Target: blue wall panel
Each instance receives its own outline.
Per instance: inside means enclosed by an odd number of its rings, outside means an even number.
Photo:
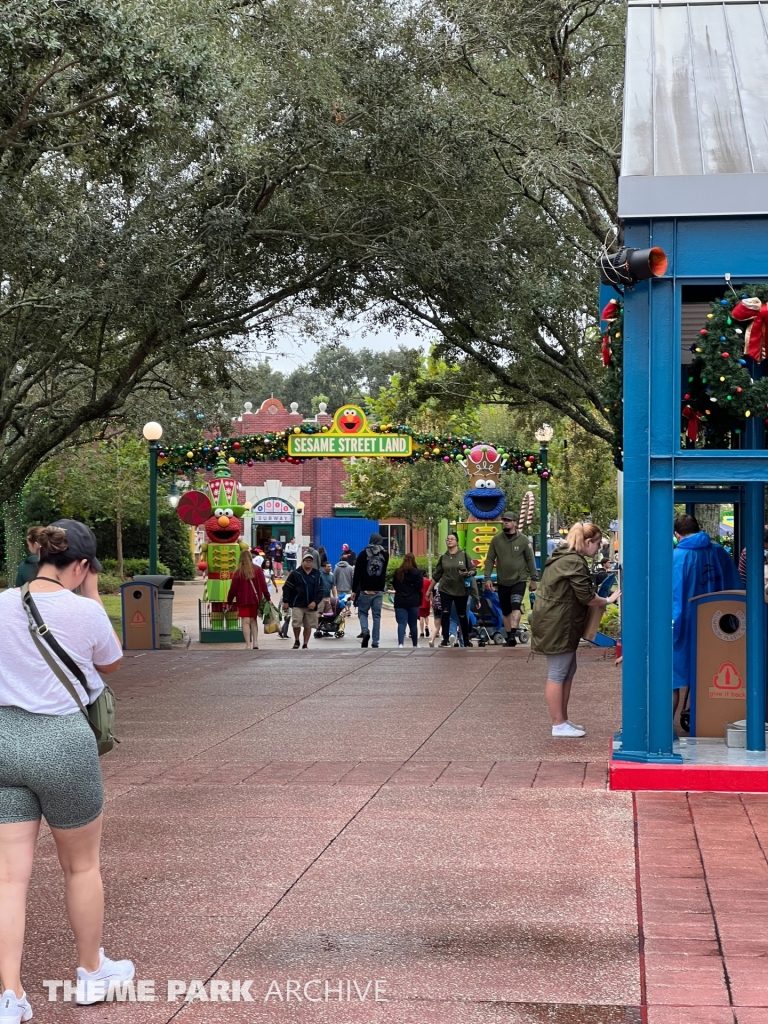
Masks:
[[[341,556],[342,544],[346,543],[358,554],[368,543],[370,534],[379,530],[379,522],[358,518],[340,518],[313,518],[313,542],[315,547],[324,546],[332,563],[335,564]]]

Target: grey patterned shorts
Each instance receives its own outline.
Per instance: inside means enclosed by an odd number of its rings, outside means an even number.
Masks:
[[[49,826],[60,829],[72,829],[84,826],[97,818],[103,809],[103,788],[96,741],[92,731],[82,712],[59,716],[35,714],[16,707],[0,706],[0,824],[34,821],[44,816]]]

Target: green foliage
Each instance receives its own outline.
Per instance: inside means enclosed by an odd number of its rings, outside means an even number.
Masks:
[[[456,433],[462,435],[475,435],[480,425],[475,404],[477,398],[476,381],[471,379],[465,368],[448,364],[433,353],[423,358],[413,351],[409,365],[399,372],[393,373],[388,385],[380,389],[378,396],[372,396],[367,404],[369,415],[379,423],[406,423],[415,430],[436,433]]]
[[[557,511],[559,519],[569,526],[590,516],[599,527],[607,531],[609,522],[617,516],[617,484],[611,449],[608,443],[580,428],[570,420],[562,419],[558,425],[556,439],[550,446],[549,453],[553,471],[549,490],[550,508]]]
[[[160,559],[169,566],[169,571],[177,580],[194,580],[196,575],[196,568],[189,541],[189,528],[182,523],[175,511],[170,510],[159,515],[159,551]]]
[[[127,580],[136,575],[146,575],[149,571],[149,562],[148,558],[125,558],[123,565],[123,579]],[[113,558],[101,558],[100,560],[103,566],[105,573],[115,576],[119,576],[118,571],[117,560]],[[170,569],[163,562],[158,562],[158,566],[157,570],[158,574],[173,575]]]
[[[618,605],[608,605],[601,619],[599,631],[608,637],[617,638],[621,635],[621,626],[620,611]]]
[[[124,581],[122,577],[116,574],[104,571],[99,577],[99,590],[100,594],[120,594],[120,587]]]
[[[423,22],[380,0],[361,5],[352,0],[326,5],[300,0],[264,7],[221,0],[72,0],[22,0],[0,6],[0,238],[4,280],[0,308],[0,501],[17,490],[49,452],[116,416],[136,392],[165,394],[180,405],[180,431],[196,420],[209,389],[227,387],[252,342],[268,348],[285,318],[303,338],[312,337],[329,316],[344,319],[370,304],[360,290],[362,268],[393,253],[450,194],[454,218],[473,201],[460,172],[466,141],[437,129],[448,124],[441,90],[425,89],[431,58],[421,43]],[[304,407],[322,389],[310,387]]]
[[[386,584],[388,588],[392,588],[394,584],[394,574],[400,567],[403,561],[402,557],[391,557],[388,562]],[[428,571],[428,560],[427,556],[415,556],[416,566],[426,574]]]
[[[463,509],[462,496],[466,487],[466,476],[463,469],[456,464],[422,461],[413,464],[399,465],[383,459],[359,459],[347,463],[350,475],[345,487],[345,499],[355,505],[368,519],[403,518],[410,526],[421,528],[438,522],[444,518],[454,518]]]

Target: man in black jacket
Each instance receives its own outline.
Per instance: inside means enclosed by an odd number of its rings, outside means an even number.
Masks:
[[[323,586],[319,571],[313,567],[313,555],[305,553],[300,567],[290,573],[283,587],[283,611],[287,613],[289,606],[292,611],[292,622],[295,640],[293,649],[298,649],[300,645],[300,633],[303,625],[304,631],[303,649],[307,649],[309,639],[313,630],[318,627],[318,605],[323,596]]]
[[[367,648],[370,640],[372,648],[378,648],[379,644],[382,601],[386,583],[386,571],[389,557],[383,545],[383,537],[377,533],[372,533],[368,545],[356,560],[352,584],[352,591],[355,598],[361,630],[361,648]],[[370,610],[373,620],[372,638],[369,630],[368,615]]]

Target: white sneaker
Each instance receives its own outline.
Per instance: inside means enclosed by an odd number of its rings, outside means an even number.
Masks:
[[[430,648],[434,648],[435,640],[434,636],[429,638],[428,645]]]
[[[454,647],[454,648],[459,646],[457,637],[451,633],[449,636],[449,642],[450,646]]]
[[[567,721],[559,725],[552,726],[552,736],[558,738],[580,738],[585,736],[585,730],[575,726]]]
[[[77,967],[77,996],[76,1001],[78,1005],[88,1005],[104,1001],[109,993],[110,984],[127,982],[135,978],[135,967],[132,961],[128,960],[113,961],[105,957],[104,950],[100,949],[101,962],[97,971],[90,973],[86,971],[81,967]]]
[[[584,727],[575,723],[573,723],[569,718],[566,722],[574,728],[580,730],[585,733],[586,731]]]
[[[0,1024],[19,1024],[30,1020],[33,1016],[32,1008],[27,998],[26,993],[19,1000],[12,989],[7,989],[0,998]]]

